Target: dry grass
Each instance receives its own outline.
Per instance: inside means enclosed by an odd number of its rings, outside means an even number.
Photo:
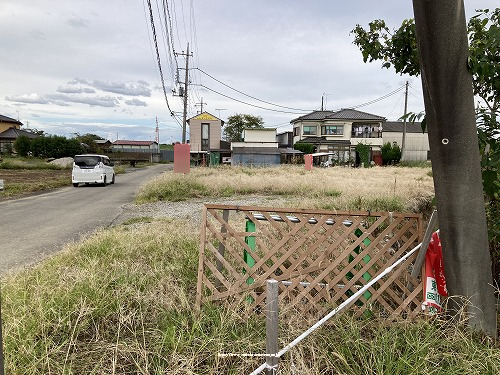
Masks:
[[[248,314],[214,305],[206,305],[198,315],[194,310],[199,240],[199,230],[186,221],[137,218],[118,227],[99,231],[83,242],[69,245],[66,250],[31,269],[4,277],[2,281],[2,317],[4,322],[5,361],[7,374],[248,374],[264,362],[262,357],[218,357],[219,353],[261,354],[265,352],[265,320],[262,315]],[[500,350],[496,344],[473,337],[461,326],[439,320],[387,325],[372,320],[355,320],[345,314],[332,320],[280,360],[280,374],[493,374],[500,373]],[[346,198],[346,202],[368,195],[373,202],[380,197],[375,191],[383,192],[387,198],[408,202],[409,198],[432,194],[432,182],[425,169],[375,168],[366,170],[318,169],[307,173],[299,169],[233,170],[200,168],[185,176],[166,174],[153,183],[158,189],[174,180],[189,180],[196,188],[197,193],[220,195],[225,186],[240,189],[251,187],[253,194],[285,194],[291,199],[316,202],[329,192],[328,199]],[[279,347],[285,346],[310,326],[302,315],[286,314],[292,318],[280,320]],[[300,185],[299,197],[283,192]],[[385,183],[372,182],[374,174],[380,174]],[[269,192],[269,185],[279,184],[276,193]]]
[[[348,210],[402,210],[414,212],[420,212],[428,210],[434,195],[433,180],[430,176],[430,168],[389,167],[361,168],[356,169],[339,167],[331,168],[314,168],[310,171],[306,171],[303,166],[289,166],[283,165],[275,168],[246,168],[240,167],[194,168],[186,175],[166,173],[144,186],[139,193],[137,198],[138,202],[149,202],[159,200],[179,200],[207,196],[228,196],[245,194],[260,195],[279,195],[288,197],[291,205],[300,208],[318,208]]]

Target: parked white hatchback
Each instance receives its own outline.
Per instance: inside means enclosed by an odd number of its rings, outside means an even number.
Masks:
[[[74,158],[72,174],[72,183],[74,187],[78,187],[80,183],[91,184],[100,184],[105,186],[109,183],[114,184],[115,180],[115,173],[113,165],[108,156],[96,154],[85,154],[81,155],[76,155]]]

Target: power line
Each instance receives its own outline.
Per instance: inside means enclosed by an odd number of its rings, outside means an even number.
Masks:
[[[166,91],[164,79],[162,70],[160,57],[157,40],[156,32],[154,23],[154,19],[153,12],[151,4],[151,0],[147,0],[150,13],[151,24],[156,52],[159,71],[160,72],[161,82],[165,99],[168,108],[172,116],[174,116],[169,104]]]
[[[300,114],[304,114],[304,112],[296,112],[286,111],[269,108],[264,107],[246,102],[243,101],[229,96],[221,93],[202,84],[199,84],[199,86],[204,88],[217,94],[237,102],[254,107],[265,110],[270,111],[283,113]],[[307,112],[311,112],[309,111],[304,111]]]
[[[258,101],[274,106],[295,111],[306,112],[311,112],[311,110],[300,109],[288,107],[276,104],[263,100],[257,98],[248,94],[244,93],[243,92],[232,87],[217,79],[206,72],[199,68],[194,69],[198,70],[212,79],[221,84],[231,89],[232,90],[237,92],[243,95]]]

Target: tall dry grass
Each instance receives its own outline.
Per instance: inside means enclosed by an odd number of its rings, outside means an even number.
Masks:
[[[265,316],[208,304],[198,313],[193,309],[196,289],[198,246],[198,236],[186,222],[145,219],[98,232],[83,242],[71,245],[62,253],[31,269],[4,277],[2,281],[2,313],[4,329],[6,374],[248,374],[264,362],[262,356],[248,357],[240,354],[265,354]],[[500,349],[490,342],[479,340],[469,334],[460,326],[439,320],[387,325],[371,320],[355,320],[345,314],[331,320],[280,360],[280,374],[474,374],[500,374]],[[280,320],[279,347],[284,347],[313,323],[300,314],[286,313],[289,318]],[[224,358],[218,354],[235,354]]]
[[[282,165],[278,167],[264,168],[229,167],[207,168],[194,168],[186,175],[166,173],[145,185],[138,193],[137,199],[139,203],[160,200],[182,200],[196,197],[244,195],[280,195],[288,198],[291,205],[300,208],[317,208],[347,210],[400,210],[418,212],[429,210],[434,194],[433,181],[430,167],[426,168],[394,167],[354,168],[314,168],[310,171],[306,171],[303,166]]]

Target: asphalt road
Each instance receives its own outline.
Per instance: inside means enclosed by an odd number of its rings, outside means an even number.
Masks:
[[[137,190],[145,181],[173,168],[173,164],[158,164],[146,168],[138,169],[117,176],[115,184],[106,186],[82,185],[77,188],[70,186],[44,193],[17,199],[0,202],[0,275],[7,271],[38,262],[48,255],[61,250],[67,243],[78,240],[98,228],[112,225],[119,217],[122,212],[122,206],[127,203],[132,203]]]

